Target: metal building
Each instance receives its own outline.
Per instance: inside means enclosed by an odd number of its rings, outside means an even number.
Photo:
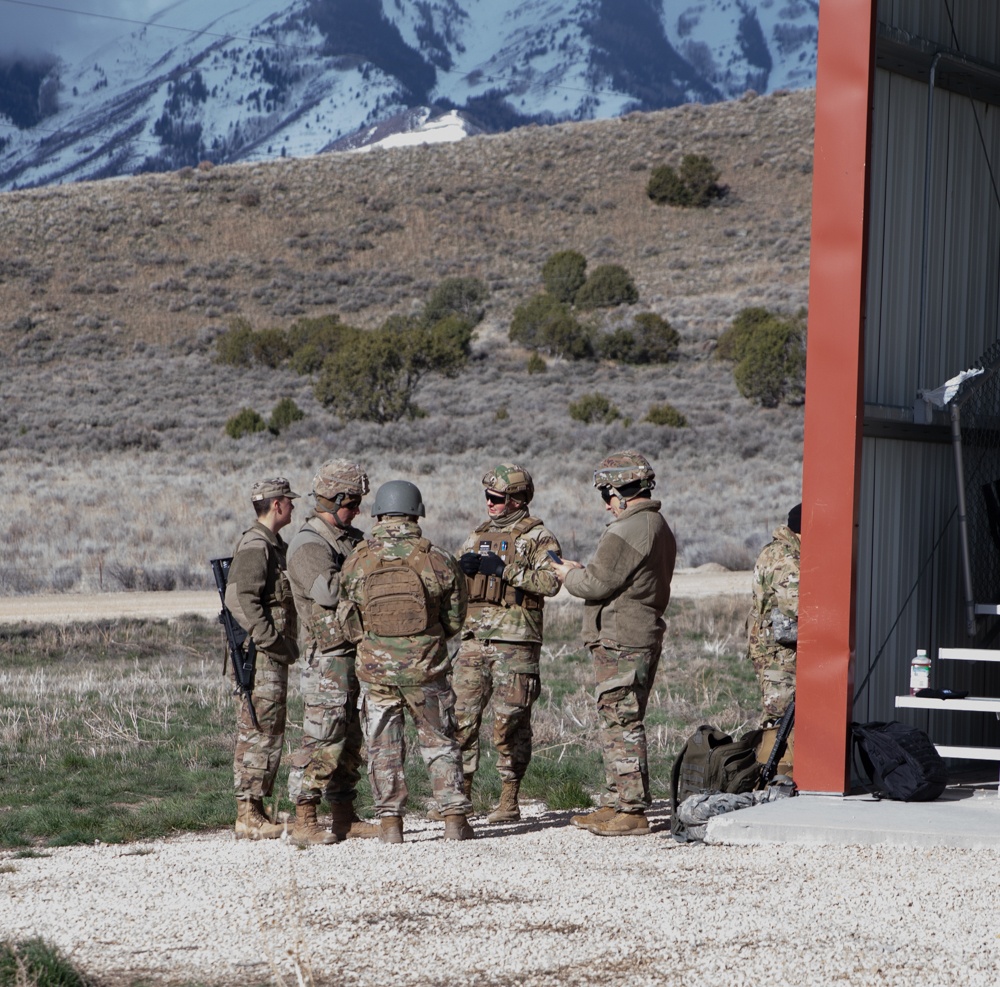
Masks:
[[[844,793],[851,789],[849,722],[897,719],[923,727],[939,745],[1000,748],[1000,724],[991,712],[895,708],[895,697],[908,692],[909,661],[920,646],[937,658],[940,648],[1000,648],[1000,406],[1000,373],[993,374],[1000,336],[1000,5],[993,0],[824,0],[820,3],[803,486],[803,528],[795,776],[802,791]],[[935,662],[932,684],[1000,698],[1000,662]],[[954,401],[939,408],[923,395],[971,367],[987,370],[962,384]]]

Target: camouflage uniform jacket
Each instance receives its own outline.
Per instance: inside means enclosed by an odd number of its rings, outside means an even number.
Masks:
[[[607,525],[592,559],[585,569],[570,569],[564,583],[569,593],[586,601],[583,625],[584,641],[589,644],[607,641],[621,647],[644,648],[659,645],[665,627],[663,616],[668,604],[676,551],[674,535],[659,510],[660,501],[642,498]]]
[[[361,542],[344,563],[340,583],[341,601],[338,614],[345,628],[354,625],[352,611],[360,616],[362,632],[358,641],[357,674],[360,680],[376,684],[405,687],[422,685],[438,678],[449,671],[451,663],[446,641],[461,630],[467,611],[467,594],[465,577],[452,555],[434,546],[430,546],[419,574],[428,602],[428,627],[423,633],[404,637],[380,636],[364,628],[366,600],[364,579],[376,569],[380,558],[407,558],[417,549],[422,538],[421,529],[415,521],[392,519],[376,523],[368,538]]]
[[[340,571],[345,559],[363,538],[363,532],[353,527],[342,528],[330,523],[322,516],[312,514],[289,543],[287,554],[288,574],[306,650],[315,647],[320,651],[329,651],[348,644],[336,616],[340,592]]]
[[[298,658],[296,613],[291,590],[286,573],[286,545],[280,536],[258,521],[243,533],[234,551],[225,595],[226,604],[239,624],[248,632],[258,648],[280,663],[291,664]]]
[[[504,567],[503,582],[523,594],[532,594],[534,605],[529,609],[517,604],[494,604],[470,601],[468,614],[462,638],[474,637],[481,640],[491,640],[541,643],[543,639],[543,598],[554,596],[560,588],[558,579],[551,566],[547,551],[563,554],[558,540],[543,524],[537,523],[514,541],[512,560]],[[511,531],[528,513],[522,510],[503,518],[492,519],[472,532],[463,545],[459,554],[479,552],[481,536],[485,533]]]
[[[756,562],[752,581],[753,606],[747,620],[750,659],[758,661],[766,655],[772,665],[776,656],[790,659],[793,664],[797,641],[798,598],[800,563],[800,536],[785,525],[779,525],[773,532],[772,541],[762,549]]]

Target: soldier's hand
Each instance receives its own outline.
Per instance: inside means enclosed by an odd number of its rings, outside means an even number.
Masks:
[[[459,568],[468,576],[473,576],[480,572],[480,563],[482,558],[479,554],[471,552],[466,552],[458,560]]]
[[[279,664],[290,665],[294,664],[298,658],[298,648],[294,639],[282,633],[275,645],[273,657]]]
[[[480,560],[478,569],[479,573],[489,576],[495,576],[501,579],[505,568],[505,564],[499,555],[491,552],[484,556],[479,556]]]

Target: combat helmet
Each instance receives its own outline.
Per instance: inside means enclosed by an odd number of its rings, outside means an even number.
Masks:
[[[528,503],[532,500],[534,493],[534,487],[532,478],[528,470],[521,466],[509,463],[501,463],[486,473],[482,478],[483,487],[511,496],[517,496]]]
[[[313,493],[317,496],[333,502],[339,505],[344,496],[362,497],[369,492],[369,480],[367,474],[359,464],[346,460],[339,459],[328,461],[322,465],[313,480]]]
[[[376,517],[386,515],[409,516],[421,517],[425,516],[425,511],[420,490],[411,482],[403,480],[391,480],[381,485],[377,491],[371,510],[371,516]]]
[[[640,490],[651,490],[655,485],[655,474],[647,459],[635,450],[626,450],[606,457],[598,466],[594,473],[594,486],[601,489],[609,487],[619,490],[635,486],[636,492]]]

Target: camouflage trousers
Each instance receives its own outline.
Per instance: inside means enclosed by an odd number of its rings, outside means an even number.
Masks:
[[[541,644],[526,642],[491,642],[471,638],[462,641],[454,663],[452,683],[456,698],[455,711],[458,725],[456,736],[461,750],[464,776],[471,777],[478,770],[480,754],[480,731],[485,708],[492,696],[494,705],[493,741],[498,755],[498,772],[503,781],[518,781],[524,776],[531,759],[532,749],[531,708],[540,694],[540,680],[537,671]],[[537,669],[533,673],[521,670],[527,667]]]
[[[271,795],[279,766],[286,724],[288,667],[272,660],[260,651],[257,655],[253,702],[260,729],[254,727],[246,700],[237,696],[237,712],[238,732],[234,758],[234,787],[238,799],[263,798]]]
[[[644,716],[660,657],[661,643],[649,648],[620,648],[609,640],[590,647],[594,663],[596,683],[595,696],[600,724],[606,785],[606,792],[601,804],[615,806],[619,812],[636,813],[644,811],[650,804],[647,750]]]
[[[442,677],[419,686],[394,686],[364,682],[361,687],[361,716],[368,752],[368,773],[377,817],[402,815],[409,794],[403,769],[406,753],[404,711],[408,709],[415,725],[421,754],[429,773],[434,798],[443,814],[472,813],[472,804],[464,795],[460,753],[455,737],[454,694],[446,678]]]
[[[296,804],[318,802],[324,795],[329,803],[354,801],[360,775],[362,734],[358,709],[359,685],[355,672],[355,654],[353,650],[320,651],[315,646],[308,652],[300,683],[304,699],[303,733],[300,745],[292,757],[289,778],[289,797]]]
[[[749,657],[754,667],[761,692],[763,716],[763,722],[775,721],[781,717],[794,695],[796,686],[796,650],[776,645],[765,647],[750,647]]]

